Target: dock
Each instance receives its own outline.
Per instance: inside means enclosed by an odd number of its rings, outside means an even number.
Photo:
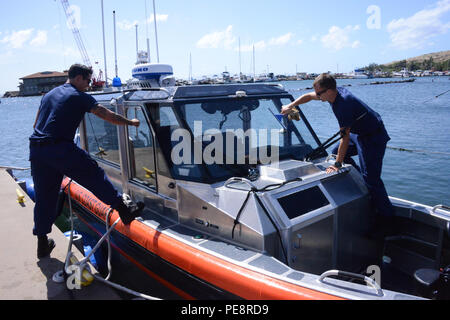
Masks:
[[[69,241],[60,230],[54,225],[51,232],[48,236],[55,240],[56,246],[49,257],[37,260],[37,238],[32,235],[34,203],[20,187],[7,171],[0,169],[0,201],[1,205],[0,214],[0,300],[122,300],[115,290],[107,285],[95,280],[88,286],[72,290],[67,289],[65,282],[57,283],[52,280],[54,274],[63,269]],[[82,259],[83,255],[73,245],[73,251],[78,260]],[[18,197],[16,189],[20,190],[23,196],[23,203],[18,202]]]

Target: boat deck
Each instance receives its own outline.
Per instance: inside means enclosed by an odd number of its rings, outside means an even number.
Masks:
[[[36,256],[37,244],[36,237],[32,235],[34,202],[20,188],[6,170],[0,170],[0,201],[2,208],[0,212],[0,300],[118,300],[122,298],[111,287],[96,281],[80,290],[67,290],[65,283],[59,284],[54,282],[52,278],[55,273],[63,268],[67,250],[68,241],[60,230],[55,225],[49,237],[55,239],[56,247],[52,252],[51,257],[38,260]],[[24,203],[18,203],[16,189],[20,190],[24,196]],[[74,249],[74,253],[80,261],[82,256],[80,252]]]

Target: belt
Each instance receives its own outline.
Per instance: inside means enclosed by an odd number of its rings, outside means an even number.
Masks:
[[[45,140],[30,140],[30,146],[43,146],[54,145],[58,144],[62,142],[64,142],[64,140],[57,140],[51,139],[47,139]]]
[[[377,129],[367,133],[361,134],[358,135],[361,137],[370,137],[384,132],[385,131],[384,127],[381,127],[377,128]]]

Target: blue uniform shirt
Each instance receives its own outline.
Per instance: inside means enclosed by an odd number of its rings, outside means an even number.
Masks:
[[[93,107],[97,105],[97,101],[90,95],[80,91],[70,84],[67,83],[48,92],[42,99],[36,124],[33,134],[30,136],[30,140],[54,140],[73,141],[77,127],[78,127],[86,112],[90,112]]]
[[[351,128],[350,132],[358,135],[362,137],[365,136],[369,136],[377,134],[381,134],[381,138],[388,142],[390,139],[386,131],[380,115],[346,89],[342,87],[338,87],[337,90],[338,93],[334,102],[330,104],[341,128]]]

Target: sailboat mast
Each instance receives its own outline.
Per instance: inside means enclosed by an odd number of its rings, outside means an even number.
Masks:
[[[159,52],[158,43],[157,28],[156,17],[155,0],[153,0],[153,4],[154,18],[155,37],[156,45],[157,57],[157,61],[159,64]]]
[[[190,52],[190,57],[189,61],[190,59],[189,66],[189,81],[192,81],[192,56]]]
[[[136,59],[138,60],[136,60],[138,64],[139,59],[138,44],[138,24],[135,25],[136,37]]]
[[[106,51],[105,36],[104,17],[104,11],[103,0],[101,0],[102,21],[103,42],[104,56],[104,61],[105,79],[105,87],[108,87],[108,83],[107,68]]]
[[[147,46],[147,60],[149,64],[151,61],[150,56],[150,52],[149,35],[148,17],[147,10],[147,0],[143,0],[145,1],[145,8],[146,30],[147,40],[146,38]]]
[[[256,71],[255,64],[255,48],[253,43],[253,78],[255,82],[256,77],[256,73],[255,69]]]
[[[239,39],[239,79],[242,80],[242,75],[241,60],[241,49],[240,36]]]

